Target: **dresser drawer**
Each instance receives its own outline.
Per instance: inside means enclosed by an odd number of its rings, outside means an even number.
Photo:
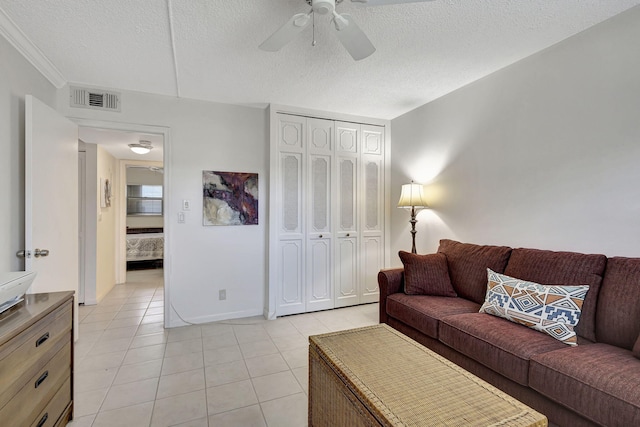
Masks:
[[[35,421],[40,421],[38,417],[56,394],[65,382],[70,381],[71,367],[71,342],[67,342],[65,346],[38,371],[0,411],[0,417],[3,427],[22,426],[29,426]],[[69,400],[70,398],[70,385],[69,387]]]
[[[4,406],[8,400],[24,386],[27,380],[37,373],[65,343],[71,340],[70,333],[72,325],[72,303],[68,302],[39,321],[0,349],[0,382],[3,386],[0,396],[0,407]]]
[[[31,427],[52,427],[57,425],[56,423],[59,419],[60,415],[64,413],[71,401],[71,392],[70,379],[67,379],[46,407],[36,418]]]

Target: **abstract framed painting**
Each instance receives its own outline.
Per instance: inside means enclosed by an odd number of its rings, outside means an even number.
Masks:
[[[202,177],[203,181],[203,226],[248,225],[258,225],[258,173],[252,173],[207,171],[203,171]]]

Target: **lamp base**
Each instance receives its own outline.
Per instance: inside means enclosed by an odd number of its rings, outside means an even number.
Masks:
[[[415,254],[417,253],[416,248],[415,240],[415,236],[417,232],[415,228],[416,222],[417,224],[416,216],[415,207],[412,207],[411,212],[411,218],[410,220],[411,226],[412,244],[412,248],[411,253]]]

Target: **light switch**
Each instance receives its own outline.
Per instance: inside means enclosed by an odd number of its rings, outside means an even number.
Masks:
[[[185,200],[182,201],[182,210],[185,211],[189,211],[190,209],[190,201],[185,199]]]
[[[185,216],[184,212],[179,212],[178,215],[178,223],[185,223]]]

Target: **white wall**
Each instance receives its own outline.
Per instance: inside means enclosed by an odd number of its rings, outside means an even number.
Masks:
[[[24,262],[15,256],[16,251],[24,249],[24,94],[32,94],[55,109],[56,99],[56,89],[2,37],[0,37],[0,194],[2,198],[0,205],[0,272],[24,270]]]
[[[114,184],[117,173],[117,160],[103,148],[97,145],[97,176],[95,176],[94,185],[97,186],[97,198],[92,202],[97,204],[97,213],[98,211],[96,240],[97,244],[96,251],[96,301],[100,302],[114,286],[116,282],[115,275],[116,255],[116,220],[118,212],[120,208],[115,192],[119,191]],[[112,188],[111,206],[107,207],[101,207],[101,195],[104,190],[101,186],[101,178],[111,180]]]
[[[629,11],[392,121],[392,201],[397,202],[401,185],[412,179],[425,184],[433,211],[423,211],[418,217],[417,247],[420,253],[434,252],[440,238],[452,238],[467,242],[640,257],[640,6]],[[409,216],[404,210],[392,209],[392,264],[400,265],[396,251],[410,249]]]
[[[166,175],[170,181],[165,190],[165,213],[169,227],[165,228],[170,246],[165,248],[165,266],[169,263],[170,303],[173,309],[170,315],[170,325],[181,325],[180,317],[189,322],[202,322],[263,314],[266,269],[268,141],[268,115],[266,110],[246,107],[196,101],[131,92],[122,91],[122,112],[118,113],[72,108],[68,107],[68,92],[66,88],[59,93],[59,111],[66,116],[96,120],[170,127],[169,154],[164,161]],[[202,227],[202,170],[250,172],[259,173],[259,226]],[[184,199],[191,201],[191,211],[186,212],[186,224],[178,224],[176,220]],[[227,300],[218,301],[219,289],[227,289]]]

